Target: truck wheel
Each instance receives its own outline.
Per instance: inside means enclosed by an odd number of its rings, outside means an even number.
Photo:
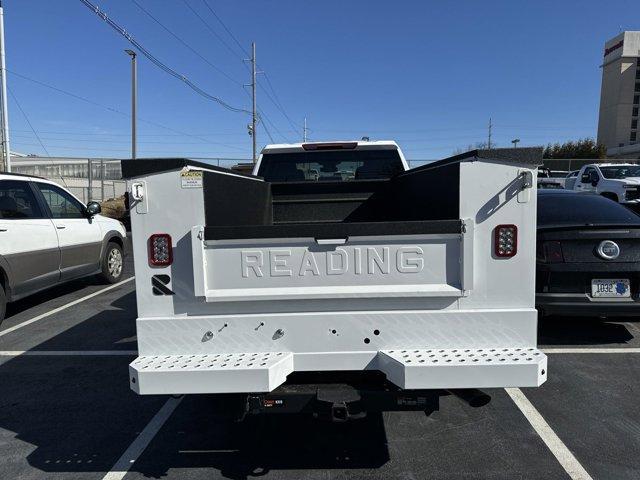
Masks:
[[[121,278],[123,273],[124,263],[124,258],[122,249],[116,242],[109,242],[107,245],[104,256],[102,260],[102,270],[101,275],[104,280],[109,283],[117,283]]]
[[[6,295],[4,289],[2,285],[0,285],[0,324],[1,324],[5,316],[6,310]]]

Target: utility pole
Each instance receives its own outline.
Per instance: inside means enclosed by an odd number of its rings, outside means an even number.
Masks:
[[[252,42],[252,56],[251,60],[252,68],[252,81],[251,85],[252,89],[252,130],[251,128],[252,140],[253,161],[255,164],[257,160],[256,149],[257,140],[256,137],[257,105],[256,96],[256,47],[255,42]]]
[[[9,139],[9,127],[7,97],[6,70],[5,57],[4,18],[2,4],[0,0],[0,64],[1,86],[1,110],[0,114],[1,126],[1,135],[4,172],[11,172],[10,142]]]
[[[303,142],[307,143],[307,119],[305,116],[304,120],[303,133]]]
[[[128,49],[124,50],[131,58],[131,92],[132,96],[131,101],[132,101],[131,114],[131,156],[134,161],[136,158],[136,127],[137,105],[137,64],[136,59],[137,55],[135,51]]]
[[[491,143],[492,135],[492,121],[491,116],[489,120],[488,131],[488,144],[487,142],[488,149],[491,149],[492,147],[492,141]]]

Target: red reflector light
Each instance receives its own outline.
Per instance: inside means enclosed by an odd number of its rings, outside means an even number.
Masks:
[[[172,264],[172,243],[170,235],[166,234],[154,234],[150,236],[148,246],[148,258],[151,266],[168,266]]]
[[[306,151],[325,150],[331,150],[354,149],[357,147],[357,142],[330,142],[325,143],[306,143],[302,144],[302,148]]]
[[[562,252],[561,242],[557,241],[549,241],[543,243],[543,247],[544,261],[547,263],[560,263],[564,262],[563,251]]]
[[[507,258],[515,256],[517,252],[517,225],[497,225],[494,231],[494,255],[501,258]]]

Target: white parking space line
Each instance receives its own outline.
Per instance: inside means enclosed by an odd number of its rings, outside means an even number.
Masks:
[[[32,350],[28,351],[0,351],[0,357],[7,356],[11,357],[20,356],[135,356],[139,353],[134,350],[95,350],[73,351],[43,351]]]
[[[534,406],[530,402],[519,388],[506,388],[505,390],[535,430],[552,453],[556,458],[572,480],[593,480],[584,468],[553,430]]]
[[[553,348],[541,349],[542,352],[546,354],[607,354],[616,353],[614,354],[623,353],[640,353],[640,348],[622,347],[617,348]]]
[[[169,398],[163,406],[139,435],[131,444],[107,474],[103,478],[103,480],[122,480],[152,440],[180,403],[183,397],[178,398]]]
[[[135,277],[133,276],[122,281],[97,291],[59,307],[40,315],[11,327],[4,330],[0,331],[0,337],[10,333],[59,312],[97,296],[120,286],[133,280]]]

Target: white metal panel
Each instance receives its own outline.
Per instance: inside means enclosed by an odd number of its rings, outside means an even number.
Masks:
[[[293,354],[285,352],[253,352],[247,353],[162,356],[140,356],[130,364],[130,384],[132,389],[141,394],[176,394],[254,392],[269,392],[282,384],[293,370]]]
[[[463,162],[460,166],[460,218],[468,218],[474,221],[473,255],[474,285],[473,292],[460,299],[460,308],[480,310],[498,308],[535,308],[535,253],[537,196],[533,193],[527,203],[519,203],[517,199],[523,184],[523,178],[520,174],[524,171],[531,171],[535,186],[537,172],[528,165],[517,165],[486,161]],[[518,252],[513,258],[500,258],[495,256],[493,243],[495,227],[501,224],[515,224],[518,228]]]
[[[382,237],[353,237],[341,245],[320,245],[313,239],[288,239],[236,242],[212,241],[196,242],[201,227],[192,228],[192,243],[194,270],[194,289],[197,295],[204,295],[207,301],[277,300],[303,298],[406,297],[415,296],[462,297],[462,283],[461,272],[464,256],[471,260],[473,230],[470,223],[467,235],[437,235]],[[472,272],[467,271],[467,283],[471,283]]]
[[[327,353],[338,356],[343,352],[361,352],[410,348],[462,348],[535,347],[537,335],[535,309],[523,310],[503,310],[465,311],[443,309],[430,311],[420,310],[315,312],[270,313],[188,316],[139,319],[137,325],[139,355],[165,355],[256,352],[261,351],[290,351],[296,353]],[[347,355],[340,360],[346,368],[352,366],[358,371],[362,364]]]
[[[547,357],[536,348],[520,348],[498,347],[494,348],[424,349],[385,350],[380,352],[378,358],[379,369],[386,374],[389,381],[404,389],[465,388],[532,387],[541,385],[546,379],[547,369]]]

